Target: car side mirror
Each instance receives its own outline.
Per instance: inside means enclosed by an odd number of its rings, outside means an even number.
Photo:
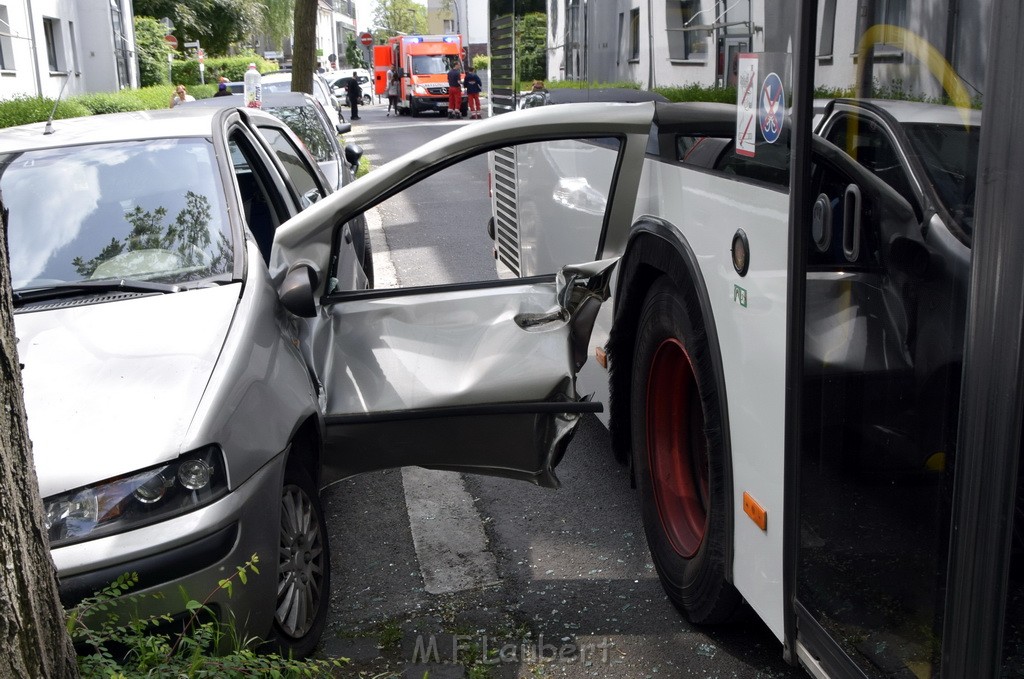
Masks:
[[[308,264],[297,264],[290,269],[278,289],[278,296],[283,306],[294,315],[305,318],[311,318],[316,316],[316,307],[314,293],[318,280],[318,276],[314,268]]]
[[[351,131],[351,123],[337,123],[335,127],[339,135],[340,134],[345,134]]]
[[[359,145],[352,143],[345,144],[344,152],[345,158],[351,167],[354,173],[358,167],[358,164],[363,154],[363,149]]]

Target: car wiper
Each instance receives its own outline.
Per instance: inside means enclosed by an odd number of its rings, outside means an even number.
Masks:
[[[97,280],[68,282],[41,287],[13,291],[13,301],[16,306],[27,302],[38,301],[98,293],[123,291],[128,292],[153,293],[172,293],[182,291],[182,287],[175,284],[125,279]]]

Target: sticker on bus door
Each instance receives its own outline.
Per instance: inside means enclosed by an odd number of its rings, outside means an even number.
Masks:
[[[750,157],[755,156],[755,146],[758,112],[758,57],[753,54],[741,54],[738,58],[737,89],[737,123],[735,145],[736,153]]]

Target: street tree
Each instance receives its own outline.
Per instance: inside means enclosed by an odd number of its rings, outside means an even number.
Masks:
[[[312,74],[316,68],[315,39],[318,0],[295,0],[294,4],[292,70],[292,91],[312,94]]]
[[[384,35],[385,38],[403,33],[410,34],[425,33],[427,28],[427,21],[426,8],[412,0],[378,0],[374,15],[375,33]]]
[[[240,42],[252,35],[260,32],[264,24],[264,3],[247,0],[134,0],[133,7],[135,16],[166,17],[171,19],[175,27],[174,32],[181,42],[198,40],[206,51],[212,54],[225,54],[230,46]]]
[[[295,0],[262,0],[263,24],[260,33],[267,35],[275,44],[280,44],[288,37],[292,35],[293,21],[295,6]]]
[[[12,294],[6,232],[6,218],[0,226],[0,558],[3,562],[0,577],[0,678],[41,677],[61,678],[78,676],[75,651],[65,625],[64,611],[59,600],[56,573],[43,524],[43,511],[27,428],[21,373],[14,330]]]

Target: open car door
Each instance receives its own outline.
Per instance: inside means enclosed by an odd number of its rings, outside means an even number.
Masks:
[[[530,145],[531,182],[550,182],[550,190],[533,192],[548,198],[522,205],[535,230],[564,239],[587,239],[595,261],[608,220],[630,218],[653,112],[652,104],[612,105],[557,107],[502,116],[459,129],[370,173],[278,228],[270,268],[285,307],[307,319],[306,354],[324,391],[325,456],[324,479],[329,481],[360,472],[409,465],[504,476],[557,487],[554,471],[582,414],[602,408],[576,391],[575,374],[586,360],[591,328],[601,303],[607,298],[615,260],[596,261],[512,280],[492,280],[417,281],[414,287],[360,291],[335,290],[344,257],[342,224],[387,200],[378,211],[387,218],[404,221],[388,233],[432,234],[435,230],[423,222],[441,207],[416,209],[434,196],[486,172],[486,151],[511,145]],[[573,149],[595,143],[618,151],[608,154],[609,170],[598,187],[564,180],[575,172]],[[424,190],[429,178],[462,172],[440,182],[440,189]],[[579,166],[591,161],[592,154],[580,154]]]

